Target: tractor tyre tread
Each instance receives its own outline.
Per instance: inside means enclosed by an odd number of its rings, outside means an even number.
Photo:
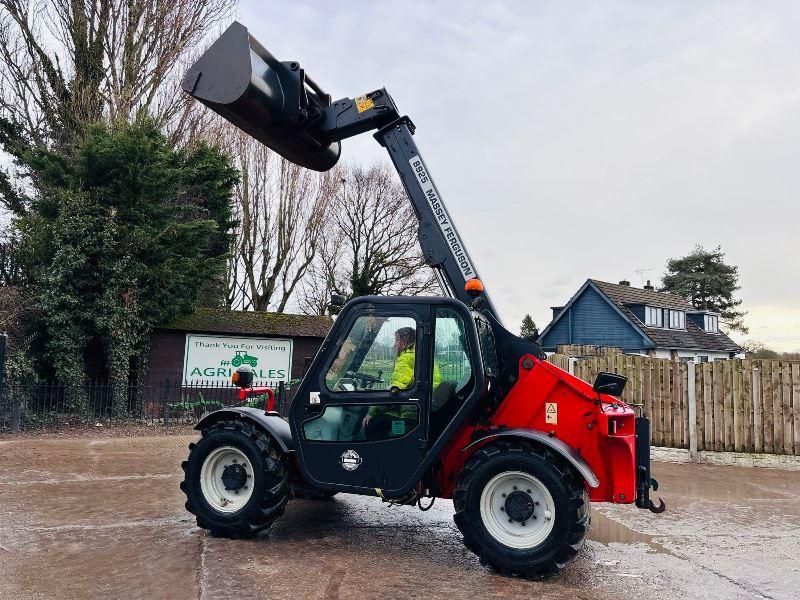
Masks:
[[[465,546],[479,557],[480,562],[507,576],[518,576],[536,580],[546,578],[557,573],[583,548],[588,534],[590,521],[589,498],[582,480],[566,461],[548,449],[517,440],[499,440],[476,451],[460,471],[453,497],[455,511],[454,520],[462,534]],[[526,563],[514,559],[514,550],[503,546],[508,552],[498,552],[499,543],[496,548],[489,548],[483,540],[485,528],[480,518],[476,519],[467,516],[468,502],[476,494],[470,487],[486,465],[508,457],[513,457],[545,463],[552,471],[566,492],[566,501],[570,509],[567,529],[562,541],[554,551],[540,561]],[[505,554],[500,559],[497,554]]]
[[[181,464],[186,476],[179,486],[187,498],[185,508],[195,516],[198,527],[206,529],[214,536],[237,539],[253,537],[268,527],[283,514],[289,498],[290,469],[287,461],[276,441],[267,433],[251,423],[240,419],[218,421],[201,431],[201,439],[195,444],[190,444],[189,459]],[[212,511],[203,497],[199,484],[200,465],[193,463],[205,452],[212,450],[215,437],[223,435],[230,440],[231,433],[243,444],[249,446],[263,466],[263,480],[261,498],[257,497],[254,489],[253,498],[239,511],[228,516]]]

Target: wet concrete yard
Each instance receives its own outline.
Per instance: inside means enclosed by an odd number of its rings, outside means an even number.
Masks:
[[[508,578],[491,573],[463,546],[452,518],[452,503],[440,500],[427,514],[408,507],[388,508],[377,499],[341,496],[330,502],[293,501],[269,534],[247,542],[216,539],[198,529],[183,508],[183,496],[178,487],[187,445],[194,436],[99,439],[0,439],[0,598],[238,598],[683,598],[797,598],[800,593],[800,472],[658,463],[653,466],[669,510],[658,516],[626,506],[594,505],[592,529],[587,547],[559,576],[541,583]]]

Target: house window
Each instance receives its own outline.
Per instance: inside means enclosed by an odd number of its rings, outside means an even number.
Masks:
[[[705,355],[701,355],[697,357],[700,363],[705,363],[709,362],[709,357]]]
[[[718,316],[706,314],[704,317],[704,328],[706,332],[713,333],[718,333]]]
[[[663,327],[663,313],[662,309],[647,306],[645,309],[645,325],[648,326],[659,327]]]
[[[685,329],[685,312],[676,310],[669,310],[669,328],[674,329]]]

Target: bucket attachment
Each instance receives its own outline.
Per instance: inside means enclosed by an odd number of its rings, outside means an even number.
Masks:
[[[325,171],[337,164],[341,151],[340,142],[327,140],[319,131],[319,126],[324,117],[324,109],[331,104],[331,97],[309,78],[296,61],[280,62],[253,37],[241,23],[234,22],[194,64],[185,75],[182,86],[186,92],[265,145],[296,164],[319,171]]]

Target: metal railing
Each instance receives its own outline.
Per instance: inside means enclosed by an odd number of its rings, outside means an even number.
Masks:
[[[167,381],[149,385],[134,385],[88,382],[78,385],[66,385],[50,382],[24,383],[8,381],[0,385],[0,430],[13,432],[36,429],[56,429],[97,424],[108,425],[160,425],[167,426],[194,424],[207,413],[226,406],[249,406],[266,409],[267,395],[251,395],[243,400],[239,399],[239,389],[227,383],[208,383],[188,384]],[[272,388],[275,393],[275,409],[282,415],[286,416],[298,382],[259,382],[259,386]]]

